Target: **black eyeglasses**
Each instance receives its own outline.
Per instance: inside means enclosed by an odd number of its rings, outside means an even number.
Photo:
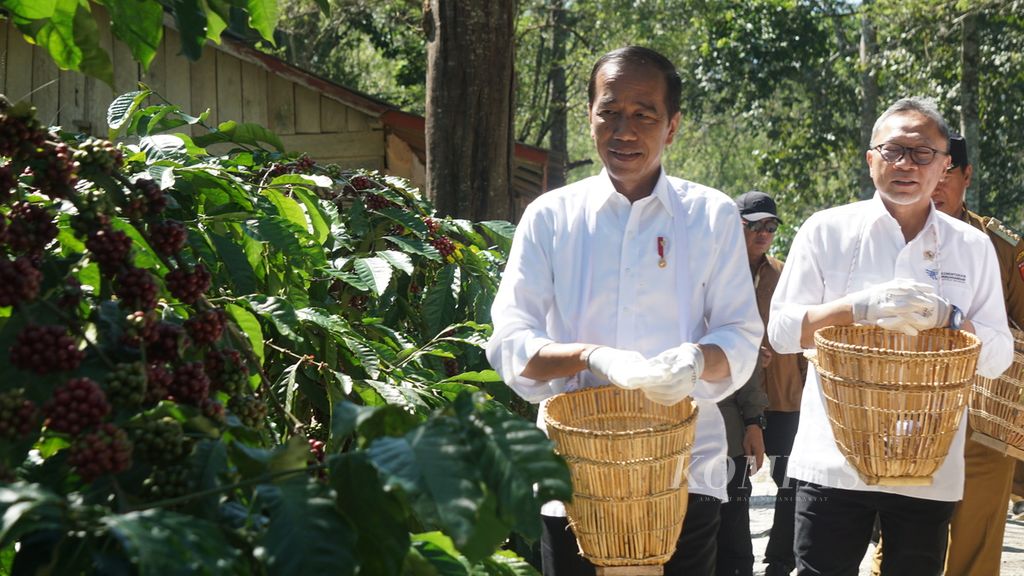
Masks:
[[[899,162],[909,151],[909,157],[913,163],[922,166],[931,164],[937,155],[948,155],[948,152],[939,150],[926,146],[909,147],[893,143],[887,143],[874,146],[870,149],[877,151],[885,162],[892,164]]]
[[[749,231],[757,233],[762,232],[775,233],[778,227],[778,223],[773,220],[767,219],[754,222],[743,220],[744,225]]]

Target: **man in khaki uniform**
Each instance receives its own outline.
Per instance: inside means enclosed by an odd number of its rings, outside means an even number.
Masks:
[[[764,453],[770,457],[772,478],[778,488],[770,537],[765,552],[766,576],[788,575],[795,566],[793,547],[795,520],[795,483],[786,476],[787,465],[798,426],[802,392],[807,370],[806,361],[801,354],[776,354],[765,335],[762,344],[762,362],[756,372],[763,372],[764,387],[768,400],[768,406],[763,418],[744,421],[750,431],[752,425],[763,428]],[[771,301],[783,267],[783,262],[767,254],[781,220],[778,216],[775,202],[769,195],[759,191],[750,191],[736,198],[743,224],[745,242],[759,311],[763,321],[767,326]]]
[[[970,440],[970,427],[965,448],[965,483],[963,500],[957,505],[950,527],[950,543],[947,555],[946,574],[953,576],[991,576],[999,573],[1007,507],[1016,460]],[[965,192],[970,183],[973,170],[968,160],[966,143],[963,137],[954,134],[950,139],[951,167],[932,194],[936,209],[962,220],[987,233],[993,243],[999,263],[1008,318],[1019,326],[1024,325],[1024,241],[994,218],[981,216],[968,210],[964,203]]]

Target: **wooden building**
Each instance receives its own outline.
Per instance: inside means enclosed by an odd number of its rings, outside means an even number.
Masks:
[[[191,62],[179,55],[180,37],[171,19],[165,20],[163,44],[146,72],[134,61],[127,46],[113,39],[108,20],[98,17],[101,46],[111,55],[114,71],[114,88],[78,73],[59,70],[43,50],[27,43],[12,22],[0,20],[0,92],[13,101],[28,99],[37,107],[40,120],[72,130],[106,136],[106,109],[116,95],[135,90],[141,81],[172,103],[194,116],[209,108],[209,125],[228,120],[260,123],[279,135],[288,151],[305,152],[318,161],[335,163],[344,167],[377,169],[408,179],[421,188],[425,182],[425,149],[424,118],[314,75],[224,35],[221,45],[208,43],[199,61]],[[527,202],[546,190],[547,150],[519,144],[515,148],[513,188],[519,215]],[[104,9],[94,4],[93,11],[101,15]]]

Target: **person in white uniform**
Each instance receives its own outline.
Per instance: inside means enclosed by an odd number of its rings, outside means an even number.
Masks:
[[[1010,365],[1013,355],[995,252],[985,233],[933,209],[930,195],[949,165],[949,128],[931,100],[908,98],[895,102],[876,121],[866,159],[877,191],[872,199],[816,212],[803,224],[795,238],[772,302],[768,331],[769,341],[780,354],[812,348],[815,330],[829,325],[869,324],[910,334],[936,327],[960,328],[975,333],[982,342],[977,372],[994,379]],[[865,484],[839,451],[826,415],[818,375],[812,365],[809,370],[801,405],[801,417],[787,472],[800,482],[797,490],[795,551],[799,575],[856,575],[878,514],[886,551],[881,569],[883,575],[939,575],[943,569],[949,521],[964,485],[964,426],[960,426],[949,453],[928,486],[882,486]]]
[[[642,390],[651,400],[670,405],[692,395],[699,409],[689,482],[689,506],[675,554],[666,566],[665,574],[713,574],[719,505],[726,496],[726,436],[716,403],[741,386],[754,370],[763,329],[754,299],[737,209],[728,195],[692,182],[666,176],[660,163],[663,150],[672,142],[678,128],[681,79],[667,58],[647,48],[631,46],[604,54],[593,67],[588,88],[590,131],[605,168],[600,174],[542,195],[527,207],[518,226],[501,283],[492,308],[494,332],[487,346],[487,358],[506,383],[528,402],[540,402],[560,392],[609,384]],[[560,503],[548,503],[542,510],[544,525],[541,548],[544,575],[593,575],[595,568],[582,558]]]

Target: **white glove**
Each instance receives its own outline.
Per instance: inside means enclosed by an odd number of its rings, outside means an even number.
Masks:
[[[933,292],[931,286],[905,279],[896,279],[848,295],[846,299],[851,304],[854,321],[860,324],[877,324],[880,319],[895,316],[903,317],[912,313],[923,311],[930,305],[934,305],[932,300],[925,296],[925,291]]]
[[[651,364],[655,366],[663,366],[670,376],[665,380],[649,382],[643,389],[646,397],[652,401],[664,405],[672,405],[691,395],[704,368],[704,360],[703,355],[699,347],[692,343],[685,343],[677,347],[671,348],[651,359]]]
[[[589,370],[600,378],[608,381],[615,385],[625,389],[636,389],[644,386],[651,382],[663,380],[669,376],[666,367],[653,365],[639,352],[614,348],[605,346],[601,346],[590,352],[586,360]]]
[[[924,298],[929,301],[928,306],[921,310],[911,313],[906,321],[917,330],[924,330],[934,328],[944,327],[949,324],[952,308],[951,303],[937,294],[928,286],[929,290],[923,293]]]

